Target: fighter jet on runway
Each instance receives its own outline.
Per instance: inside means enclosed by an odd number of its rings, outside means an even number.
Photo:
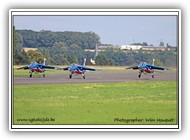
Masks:
[[[45,57],[42,63],[43,64],[40,64],[36,62],[35,61],[30,63],[28,66],[24,66],[17,69],[17,70],[24,69],[29,69],[30,77],[31,78],[34,71],[35,74],[40,73],[42,73],[43,77],[45,77],[45,70],[48,69],[60,69],[60,68],[52,66],[45,65],[46,58],[45,60]]]
[[[91,71],[95,71],[99,69],[97,69],[85,67],[86,59],[84,59],[84,61],[82,65],[83,66],[80,66],[76,64],[72,64],[71,66],[64,68],[61,69],[65,70],[69,70],[70,71],[69,78],[71,79],[73,74],[82,74],[84,80],[85,78],[85,73],[87,70]]]
[[[153,58],[153,64],[152,65],[150,64],[145,63],[147,62],[142,62],[137,66],[133,66],[125,69],[128,69],[139,70],[139,74],[138,77],[141,78],[141,75],[142,73],[147,74],[147,73],[152,74],[152,78],[154,78],[154,70],[170,70],[167,68],[156,66],[154,66],[154,61],[155,61]]]

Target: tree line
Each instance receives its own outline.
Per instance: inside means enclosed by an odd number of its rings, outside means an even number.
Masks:
[[[84,49],[92,49],[95,47],[96,43],[100,43],[100,36],[93,32],[74,32],[68,31],[60,32],[56,32],[44,30],[37,32],[38,31],[26,30],[16,30],[18,44],[23,47],[27,47],[31,48],[35,47],[36,48],[45,47],[43,48],[48,48],[59,45],[63,45],[66,47],[68,47],[72,45],[73,44],[77,44],[79,48]]]
[[[99,65],[107,65],[124,66],[128,66],[137,65],[141,62],[146,62],[150,64],[152,64],[153,59],[155,59],[155,65],[161,66],[176,67],[177,65],[177,55],[175,51],[159,51],[147,52],[142,50],[136,51],[130,51],[124,52],[120,50],[116,51],[115,51],[111,49],[107,49],[106,51],[99,53],[99,54],[96,58],[96,64]]]
[[[41,63],[45,57],[47,61],[47,64],[60,65],[69,65],[75,63],[82,64],[84,58],[89,59],[94,58],[95,52],[89,52],[84,49],[95,49],[96,44],[101,44],[99,35],[93,32],[62,32],[42,31],[38,32],[30,30],[17,30],[13,26],[13,64],[26,64],[35,61]],[[99,52],[98,56],[95,59],[96,65],[110,65],[120,66],[135,65],[142,61],[144,61],[148,63],[152,63],[152,59],[156,59],[155,64],[159,65],[170,66],[176,66],[177,59],[177,55],[175,51],[160,51],[148,52],[140,50],[138,51],[129,51],[125,52],[121,50],[112,48],[109,48],[104,51]],[[21,50],[25,47],[30,48],[38,48],[38,51],[33,51],[31,50],[27,52]]]

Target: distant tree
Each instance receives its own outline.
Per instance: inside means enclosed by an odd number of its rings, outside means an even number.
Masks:
[[[38,32],[30,30],[16,30],[16,38],[15,35],[15,29],[14,27],[13,36],[13,40],[12,38],[13,44],[12,48],[13,50],[13,58],[14,64],[27,63],[22,61],[28,59],[29,62],[34,61],[42,61],[44,57],[46,58],[48,65],[50,60],[51,64],[70,65],[71,63],[75,63],[82,64],[85,57],[88,61],[89,60],[94,57],[94,52],[87,52],[83,49],[95,49],[96,44],[103,44],[100,42],[100,38],[95,32],[69,32],[71,31],[59,32],[45,31],[45,30]],[[116,65],[118,66],[135,65],[142,61],[146,61],[148,63],[152,63],[152,58],[160,60],[159,63],[165,66],[176,66],[176,51],[152,51],[147,52],[143,50],[136,51],[130,50],[132,51],[124,51],[114,48],[110,48],[112,49],[107,49],[103,52],[99,52],[99,54],[96,60],[96,65]],[[33,47],[38,48],[38,52],[28,52],[27,55],[22,53],[20,48],[24,46],[25,47]],[[149,45],[145,42],[141,43],[133,43],[133,45]],[[160,43],[160,45],[164,46],[164,43]],[[106,44],[107,46],[111,46],[111,44]],[[167,44],[165,45],[169,47],[171,45]]]
[[[152,58],[151,54],[148,53],[143,51],[144,50],[139,50],[137,54],[136,52],[136,55],[133,56],[136,63],[143,62],[149,62],[153,59],[150,58]]]
[[[171,48],[171,47],[168,42],[166,45],[167,48]]]
[[[108,61],[107,65],[112,66],[114,65],[114,60],[110,58],[108,58],[107,61]]]
[[[77,64],[78,62],[77,56],[74,55],[72,58],[72,62],[70,63],[74,63]]]
[[[22,64],[28,64],[29,62],[28,56],[26,52],[24,51],[20,52],[22,53],[22,58],[23,56],[22,60]]]
[[[30,62],[37,61],[35,62],[42,63],[43,62],[44,56],[41,52],[35,51],[30,50],[30,51],[27,52],[28,56]]]
[[[157,66],[163,66],[163,64],[160,59],[157,58],[157,60],[156,58],[154,64]]]
[[[114,65],[114,61],[110,58],[106,58],[104,54],[99,54],[95,59],[96,65]]]
[[[24,51],[20,52],[18,52],[17,59],[16,60],[16,64],[28,64],[29,63],[27,53]]]
[[[142,45],[142,43],[136,42],[137,43],[133,43],[130,45]]]
[[[51,62],[52,64],[59,65],[69,65],[70,64],[67,59],[64,55],[56,55],[52,57]]]
[[[148,46],[148,45],[145,41],[144,43],[143,41],[142,46]]]
[[[96,43],[100,43],[100,36],[93,32],[72,32],[68,31],[62,32],[55,32],[44,30],[38,32],[30,30],[17,30],[17,33],[21,35],[22,37],[23,42],[23,46],[28,47],[35,47],[39,48],[40,47],[44,47],[48,48],[54,46],[62,46],[59,42],[64,42],[65,45],[64,46],[67,47],[72,45],[73,44],[77,44],[80,49],[91,49],[95,47]],[[58,44],[55,43],[57,42]]]
[[[78,50],[79,48],[80,47],[76,44],[74,43],[70,45],[69,48],[71,50]]]
[[[107,64],[106,59],[106,58],[103,54],[99,54],[95,59],[96,65],[107,65],[106,62]]]
[[[21,34],[17,33],[16,34],[16,41],[17,39],[16,44],[18,51],[22,51],[23,45],[23,39]]]
[[[17,40],[16,35],[15,26],[13,26],[13,38],[12,39],[13,43],[12,41],[13,45],[12,43],[13,47],[12,45],[13,51],[13,62],[14,66],[16,64],[18,64],[19,60],[17,59],[18,53],[17,44]]]
[[[63,50],[67,50],[67,46],[66,43],[62,42],[55,42],[52,47],[57,48],[62,48]]]
[[[77,56],[73,55],[70,55],[68,53],[66,58],[67,60],[70,64],[74,63],[77,64],[78,63],[78,59]]]
[[[164,47],[164,42],[162,40],[159,45],[160,47]]]

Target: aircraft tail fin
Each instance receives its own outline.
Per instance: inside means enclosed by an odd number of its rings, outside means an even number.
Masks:
[[[155,59],[153,59],[153,61],[152,65],[154,66]]]
[[[46,59],[45,57],[44,60],[43,59],[42,65],[45,65]]]
[[[95,64],[95,59],[94,61],[91,57],[90,61],[94,66]]]
[[[82,67],[85,67],[86,59],[85,57],[82,65]]]

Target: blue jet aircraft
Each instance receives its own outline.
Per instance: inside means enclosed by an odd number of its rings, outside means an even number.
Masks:
[[[52,66],[45,65],[46,58],[45,60],[45,57],[42,63],[43,64],[40,64],[36,62],[35,61],[30,63],[28,66],[24,66],[17,69],[17,70],[24,69],[29,69],[30,77],[31,78],[34,71],[35,74],[40,73],[42,73],[42,76],[45,77],[45,70],[48,69],[60,69],[60,68]]]
[[[145,63],[147,62],[142,62],[137,66],[133,66],[125,69],[128,69],[139,70],[139,74],[138,77],[141,78],[141,75],[142,73],[147,74],[147,73],[152,74],[152,78],[154,78],[154,70],[170,70],[167,68],[156,66],[154,66],[154,61],[155,61],[153,58],[153,64],[152,65],[150,64]]]
[[[73,74],[82,74],[84,80],[85,78],[85,73],[87,70],[92,71],[96,71],[97,69],[85,67],[86,59],[84,59],[84,61],[82,65],[83,66],[80,66],[76,64],[72,64],[71,66],[64,68],[61,69],[65,70],[69,70],[70,71],[69,78],[71,79]]]

